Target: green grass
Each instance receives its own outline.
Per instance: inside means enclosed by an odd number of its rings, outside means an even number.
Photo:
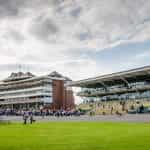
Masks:
[[[38,123],[31,125],[25,125],[17,123],[17,124],[0,125],[0,150],[150,150],[150,124],[138,123],[139,124],[133,123],[111,123],[89,122],[51,122],[49,123]]]

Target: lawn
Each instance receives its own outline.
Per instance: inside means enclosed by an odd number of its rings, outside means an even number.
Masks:
[[[150,150],[150,124],[138,123],[139,124],[133,123],[111,123],[89,122],[51,122],[49,123],[38,123],[31,125],[24,125],[20,123],[15,123],[8,125],[0,125],[0,150]]]

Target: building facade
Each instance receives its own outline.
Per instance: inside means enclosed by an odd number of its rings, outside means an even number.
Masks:
[[[68,89],[66,86],[66,83],[71,82],[69,78],[65,77],[60,74],[56,72],[52,72],[51,74],[43,76],[36,76],[32,74],[29,72],[25,73],[20,72],[16,73],[12,73],[8,78],[1,81],[0,84],[0,107],[2,108],[21,109],[28,108],[26,109],[33,108],[39,109],[40,107],[44,107],[57,110],[58,109],[72,109],[74,106],[74,101],[73,92],[71,88]]]
[[[73,82],[69,85],[72,86],[81,87],[81,91],[77,93],[79,97],[80,95],[83,99],[92,100],[106,101],[119,100],[150,100],[150,66],[146,66],[146,67],[139,68],[125,71],[121,72],[114,73],[87,79],[74,82]]]

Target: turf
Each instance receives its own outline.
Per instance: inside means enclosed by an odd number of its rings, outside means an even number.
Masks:
[[[0,150],[150,150],[150,124],[138,123],[140,124],[132,123],[111,123],[89,122],[52,122],[50,123],[38,123],[31,125],[23,125],[18,123],[16,124],[0,125]]]

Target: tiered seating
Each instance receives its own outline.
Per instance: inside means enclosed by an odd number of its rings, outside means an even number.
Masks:
[[[92,110],[88,112],[89,115],[92,111],[92,114],[99,115],[118,114],[120,115],[125,114],[132,110],[137,110],[138,107],[143,104],[143,105],[147,107],[148,105],[150,108],[150,101],[146,100],[139,100],[141,101],[135,100],[130,100],[126,101],[124,103],[119,101],[112,101],[102,102],[98,102],[82,104],[81,104],[77,107],[83,109],[87,109]]]

